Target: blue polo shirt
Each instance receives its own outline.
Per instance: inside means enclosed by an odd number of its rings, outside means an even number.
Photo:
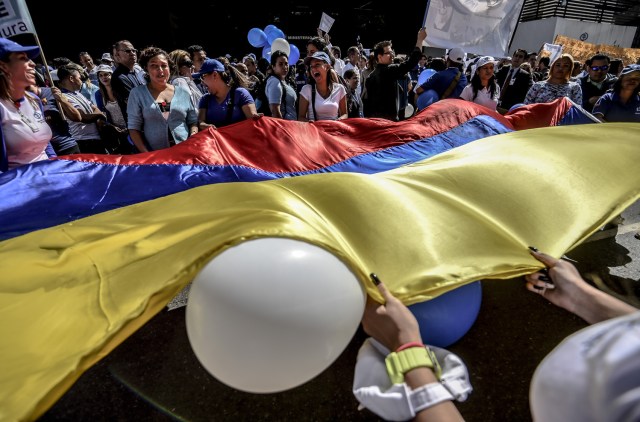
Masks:
[[[607,92],[595,103],[592,114],[601,114],[606,122],[631,122],[640,123],[640,95],[632,96],[626,104],[622,104],[621,100],[618,94],[613,92]]]
[[[230,105],[230,99],[231,89],[223,102],[219,104],[214,95],[207,93],[200,100],[199,105],[199,109],[207,109],[205,122],[220,127],[241,121],[246,119],[245,115],[242,108],[245,104],[254,103],[253,97],[245,88],[239,87],[235,89],[234,104]],[[228,109],[229,106],[233,107],[230,121],[227,121]]]
[[[437,92],[440,98],[449,87],[456,76],[460,71],[458,68],[450,67],[436,73],[424,83],[421,86],[424,91],[433,90]],[[462,73],[458,82],[458,83],[451,93],[448,98],[458,98],[467,84],[466,74]]]

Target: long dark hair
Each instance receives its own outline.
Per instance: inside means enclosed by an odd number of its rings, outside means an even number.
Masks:
[[[472,101],[477,97],[479,91],[483,89],[483,87],[479,76],[476,69],[471,80],[471,83],[473,92],[473,96]],[[495,74],[488,80],[488,87],[492,99],[496,98],[497,84]]]
[[[223,81],[230,87],[241,87],[247,89],[250,87],[250,82],[247,76],[232,65],[226,60],[222,61],[219,57],[217,60],[221,62],[224,66],[225,70],[222,72],[218,72]]]
[[[620,94],[622,86],[622,82],[623,78],[627,77],[629,75],[621,75],[615,82],[612,87],[613,92],[617,94]],[[636,95],[640,94],[640,85],[638,85],[635,89],[632,95]]]

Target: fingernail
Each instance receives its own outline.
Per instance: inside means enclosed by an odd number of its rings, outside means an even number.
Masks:
[[[371,273],[370,276],[370,277],[375,285],[378,286],[381,282],[377,275],[375,273]]]
[[[531,251],[538,252],[540,251],[535,247],[533,246],[528,246],[528,247]]]

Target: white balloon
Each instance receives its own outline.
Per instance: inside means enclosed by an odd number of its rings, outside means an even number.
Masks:
[[[283,38],[276,38],[271,44],[271,51],[274,52],[278,50],[282,51],[286,53],[287,57],[290,55],[290,44]]]
[[[186,313],[186,329],[191,346],[201,364],[218,380],[236,389],[254,393],[274,393],[297,387],[321,373],[342,353],[358,328],[365,306],[365,292],[358,280],[346,266],[332,254],[321,248],[305,242],[283,238],[263,238],[244,242],[223,252],[206,265],[196,277],[190,290]]]
[[[406,108],[405,109],[405,118],[409,118],[413,116],[415,110],[412,104],[407,104]]]

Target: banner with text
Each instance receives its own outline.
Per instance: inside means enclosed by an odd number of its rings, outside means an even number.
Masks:
[[[4,38],[9,38],[19,34],[29,33],[34,34],[36,33],[28,8],[24,0],[2,0],[0,3],[0,36]]]
[[[503,57],[508,55],[509,43],[515,30],[517,22],[524,0],[429,0],[424,24],[428,33],[426,41],[428,46],[443,48],[461,47],[465,52],[480,55],[490,55],[496,57]]]

